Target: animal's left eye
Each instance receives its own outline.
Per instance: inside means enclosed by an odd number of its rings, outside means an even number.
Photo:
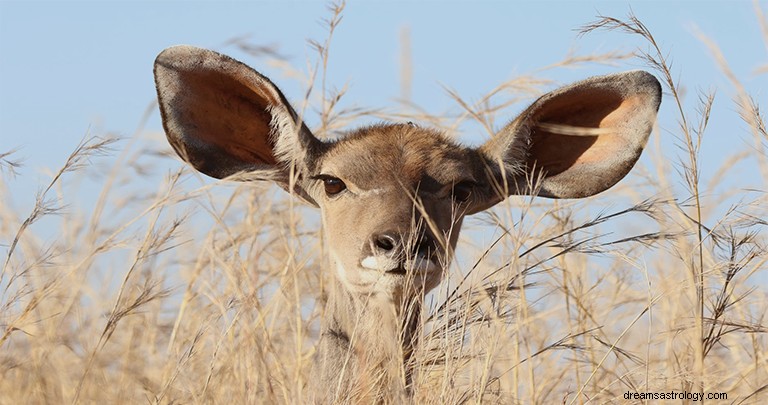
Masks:
[[[458,203],[462,203],[468,201],[471,197],[475,184],[469,181],[464,181],[454,185],[452,189],[452,199]]]

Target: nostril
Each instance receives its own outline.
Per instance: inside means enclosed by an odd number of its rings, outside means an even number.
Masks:
[[[380,234],[374,238],[374,242],[376,247],[381,250],[388,252],[393,250],[396,246],[396,242],[395,238],[391,235],[387,234]]]
[[[422,235],[413,246],[413,253],[416,254],[420,253],[426,256],[430,255],[433,249],[433,244],[431,239],[426,235]]]

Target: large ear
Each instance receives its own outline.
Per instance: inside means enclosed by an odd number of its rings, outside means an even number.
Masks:
[[[594,77],[550,92],[540,98],[479,149],[490,160],[497,179],[505,178],[509,194],[532,194],[553,198],[578,198],[590,196],[608,189],[624,177],[638,160],[652,130],[661,100],[661,87],[655,76],[643,71],[632,71],[613,75]],[[503,168],[506,173],[502,177],[498,171]],[[498,202],[488,201],[486,207]]]
[[[287,189],[289,185],[289,171],[292,166],[300,173],[305,171],[315,160],[323,145],[301,121],[278,88],[268,79],[246,65],[227,56],[208,50],[182,45],[166,49],[157,56],[153,67],[163,125],[169,142],[178,154],[200,172],[215,178],[222,178],[241,172],[248,172],[248,178],[271,179]],[[299,183],[296,190],[301,197],[314,204]]]

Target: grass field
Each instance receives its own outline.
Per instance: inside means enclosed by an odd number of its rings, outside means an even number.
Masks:
[[[444,281],[427,299],[423,339],[415,354],[416,376],[413,389],[416,403],[644,403],[643,399],[625,399],[625,393],[725,393],[728,397],[711,403],[765,403],[768,399],[768,185],[768,134],[758,97],[731,73],[714,40],[701,37],[733,88],[684,97],[685,78],[671,74],[669,50],[657,48],[652,32],[631,16],[625,19],[601,18],[584,26],[583,35],[625,35],[643,38],[645,46],[635,55],[664,85],[663,109],[675,118],[658,123],[640,164],[615,188],[589,200],[550,200],[515,197],[468,221],[458,247],[459,257]],[[33,206],[13,207],[7,184],[26,180],[13,175],[19,162],[13,149],[0,152],[0,403],[302,403],[318,331],[326,279],[318,214],[267,183],[210,183],[181,163],[166,143],[86,135],[40,189]],[[474,103],[450,93],[465,113],[452,117],[427,116],[412,105],[393,115],[374,108],[337,109],[343,91],[334,93],[319,85],[305,103],[321,112],[314,132],[333,137],[354,122],[409,120],[438,127],[452,135],[466,120],[497,128],[547,86],[544,80],[522,76],[504,83]],[[739,137],[750,141],[725,152],[730,157],[714,169],[699,159],[702,141],[722,135],[706,131],[714,101],[732,104],[730,111],[740,116]],[[321,83],[334,33],[325,38],[317,39],[317,70],[310,73]],[[558,67],[630,57],[620,53],[565,57]],[[747,189],[728,187],[748,167],[763,184]],[[80,182],[94,182],[101,189],[95,201],[81,201],[77,192]],[[661,149],[661,137],[674,137],[676,151]],[[757,18],[768,45],[768,20],[760,14]],[[337,24],[340,10],[329,18],[330,29]],[[175,169],[158,183],[164,167]],[[703,168],[715,176],[701,178]]]

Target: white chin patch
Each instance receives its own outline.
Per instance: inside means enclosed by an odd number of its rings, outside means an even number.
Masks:
[[[397,269],[400,265],[400,261],[387,256],[369,256],[364,259],[361,262],[362,267],[367,269],[374,270],[381,272],[385,272]],[[419,254],[414,260],[408,260],[405,264],[406,270],[417,272],[425,272],[425,273],[439,270],[439,266],[430,260]]]
[[[399,265],[399,261],[392,259],[394,258],[383,256],[369,256],[361,261],[362,267],[370,270],[387,271],[396,269]]]

